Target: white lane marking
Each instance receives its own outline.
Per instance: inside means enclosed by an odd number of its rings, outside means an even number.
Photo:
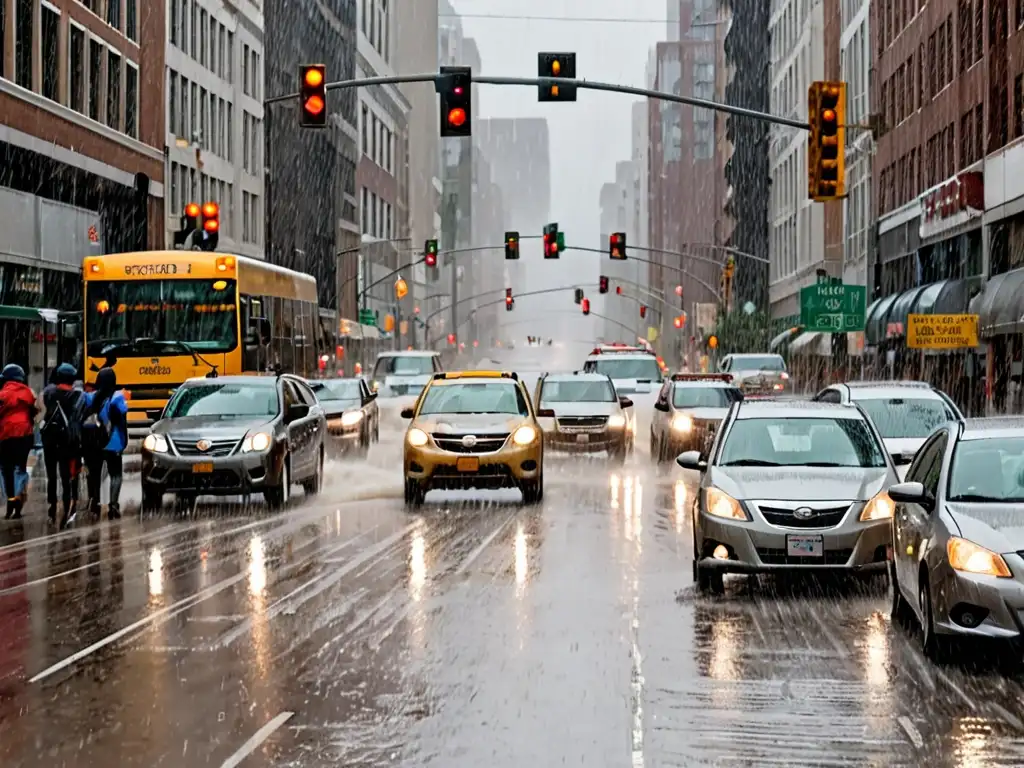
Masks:
[[[454,572],[454,576],[459,576],[466,572],[476,559],[478,559],[496,538],[512,523],[518,512],[518,511],[509,515],[505,521],[501,524],[490,534],[471,552]]]
[[[416,527],[417,523],[410,523],[406,527],[386,538],[370,549],[365,550],[343,567],[335,571],[324,571],[300,585],[268,607],[260,618],[268,622],[287,610],[291,614],[308,601],[330,588],[358,568],[378,557],[396,544]],[[206,648],[209,650],[226,647],[250,631],[254,623],[253,617],[249,616],[242,622],[226,632]],[[296,596],[301,596],[295,601]]]
[[[283,711],[261,728],[222,764],[221,768],[236,768],[280,727],[295,715],[293,711]]]
[[[924,748],[924,739],[909,717],[905,716],[901,716],[896,719],[904,730],[911,741],[918,750]]]

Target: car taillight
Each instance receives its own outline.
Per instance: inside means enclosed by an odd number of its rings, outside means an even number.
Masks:
[[[783,380],[788,380],[790,375],[786,372],[781,372],[779,377]]]

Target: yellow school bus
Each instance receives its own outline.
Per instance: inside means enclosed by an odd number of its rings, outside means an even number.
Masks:
[[[177,386],[190,377],[269,372],[278,369],[309,377],[316,369],[318,314],[316,281],[311,276],[240,256],[215,252],[174,250],[113,254],[85,258],[83,264],[84,291],[83,368],[86,385],[94,384],[98,370],[105,366],[114,367],[119,385],[129,396],[129,431],[132,438],[144,436]]]

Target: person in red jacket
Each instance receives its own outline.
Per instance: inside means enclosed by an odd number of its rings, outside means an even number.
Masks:
[[[35,418],[38,411],[36,394],[27,386],[25,371],[17,364],[7,364],[0,373],[0,458],[0,470],[7,499],[6,519],[20,518],[24,501],[23,492],[16,487],[17,474],[26,475],[28,457],[34,445]]]

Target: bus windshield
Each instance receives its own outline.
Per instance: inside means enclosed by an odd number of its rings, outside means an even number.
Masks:
[[[227,352],[237,346],[237,304],[234,279],[176,279],[171,280],[140,280],[90,281],[86,283],[86,338],[89,356],[101,356],[104,346],[120,343],[131,345],[136,339],[145,338],[161,341],[179,341],[198,351]],[[126,351],[118,350],[120,356],[132,356],[130,345]],[[141,349],[138,354],[145,356],[153,353],[150,349]]]

